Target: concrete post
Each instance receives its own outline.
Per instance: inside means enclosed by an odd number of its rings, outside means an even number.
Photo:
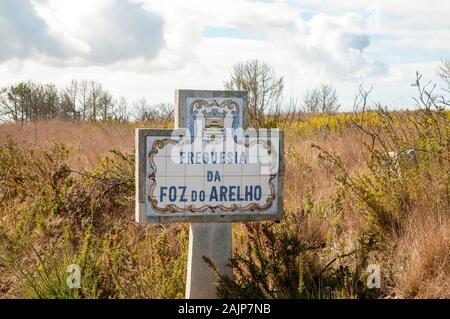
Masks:
[[[229,276],[233,275],[231,267],[227,266],[232,255],[232,230],[231,223],[190,223],[189,246],[187,270],[186,292],[185,297],[188,299],[213,299],[217,298],[216,289],[216,284],[217,277],[213,269],[203,261],[203,256],[208,257],[217,266],[221,273],[227,274]]]

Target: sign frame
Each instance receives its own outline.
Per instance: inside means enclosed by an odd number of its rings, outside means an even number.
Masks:
[[[186,103],[188,98],[210,99],[219,98],[239,98],[243,99],[243,103],[242,116],[243,121],[242,126],[245,131],[248,123],[246,114],[247,108],[247,92],[243,91],[235,91],[203,90],[176,90],[175,93],[175,120],[174,125],[175,129],[180,128],[186,128],[188,123],[187,124],[186,117],[188,116],[186,108]]]
[[[232,222],[250,222],[274,220],[281,220],[283,217],[284,163],[284,138],[283,131],[278,129],[271,129],[265,134],[256,129],[256,138],[265,137],[270,138],[271,132],[276,132],[279,138],[279,162],[277,176],[277,209],[276,213],[255,212],[229,215],[224,215],[209,213],[202,215],[189,216],[187,211],[185,216],[173,215],[170,213],[161,214],[161,216],[151,216],[147,215],[146,185],[147,173],[147,156],[149,152],[147,148],[147,137],[164,136],[179,136],[183,138],[187,134],[186,129],[146,129],[138,128],[135,135],[136,183],[136,221],[142,224],[155,223],[185,222],[198,223],[202,223],[221,222],[225,223]]]

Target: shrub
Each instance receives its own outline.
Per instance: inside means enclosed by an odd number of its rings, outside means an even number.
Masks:
[[[335,178],[334,198],[324,206],[318,199],[301,201],[302,213],[287,212],[286,220],[280,223],[246,224],[243,248],[236,251],[230,262],[234,270],[234,278],[230,278],[218,272],[218,292],[221,296],[237,298],[313,298],[405,296],[414,297],[445,295],[446,277],[450,271],[450,261],[448,257],[448,235],[445,227],[448,223],[450,202],[450,170],[449,160],[450,125],[445,100],[421,86],[419,74],[415,85],[419,88],[420,108],[413,112],[389,112],[379,106],[377,113],[362,113],[349,120],[358,133],[358,145],[351,146],[361,148],[364,165],[361,171],[351,171],[340,156],[316,144],[311,146],[319,152],[319,159],[330,163],[336,169]],[[312,245],[298,234],[308,232],[304,222],[310,222],[319,218],[333,222],[326,227],[326,239]],[[366,268],[371,260],[382,267],[385,285],[379,291],[366,288]],[[326,118],[326,124],[319,123],[317,118],[309,118],[314,128],[326,127],[328,131],[340,125],[334,118]],[[389,155],[400,153],[409,150],[419,155],[417,159]],[[433,227],[433,237],[429,242],[423,239],[427,231],[425,224]],[[344,233],[345,223],[353,219],[359,222],[352,224],[352,230]],[[299,160],[292,148],[288,148],[288,159]],[[431,258],[427,250],[436,251],[435,257]],[[345,252],[340,247],[354,246]],[[407,243],[413,240],[419,240],[413,245]],[[351,235],[350,243],[344,239]],[[437,247],[428,247],[435,242]]]
[[[50,149],[20,147],[10,140],[0,146],[0,217],[7,222],[0,224],[0,271],[8,284],[19,283],[11,287],[4,287],[5,291],[16,296],[37,298],[167,298],[182,297],[184,293],[184,274],[187,250],[187,230],[185,226],[175,225],[170,227],[152,226],[144,227],[134,223],[134,155],[113,150],[110,156],[102,158],[93,170],[73,171],[67,164],[71,151],[62,144],[56,144]],[[80,265],[81,272],[81,289],[70,289],[66,282],[68,276],[67,267],[72,264]]]

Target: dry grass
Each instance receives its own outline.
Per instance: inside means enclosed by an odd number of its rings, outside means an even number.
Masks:
[[[74,168],[93,168],[97,163],[99,158],[107,154],[112,149],[117,149],[123,151],[129,151],[133,149],[134,133],[134,127],[131,125],[120,125],[96,123],[97,124],[83,122],[79,123],[62,121],[52,121],[48,122],[40,122],[33,124],[27,124],[22,127],[15,124],[5,124],[0,126],[0,142],[3,142],[8,136],[18,143],[34,146],[43,147],[49,147],[55,142],[62,142],[74,149],[74,157],[70,160]]]
[[[320,256],[325,262],[337,254],[351,251],[356,245],[367,224],[366,217],[361,213],[364,209],[354,205],[354,199],[347,196],[339,197],[340,191],[336,178],[340,171],[336,165],[320,156],[321,152],[316,148],[311,147],[312,143],[319,145],[326,151],[338,154],[351,175],[367,171],[359,136],[354,128],[346,127],[332,132],[300,133],[294,128],[286,128],[285,151],[286,164],[285,205],[286,211],[303,217],[299,221],[299,238],[312,246],[327,242],[327,250]],[[389,236],[390,240],[380,251],[369,256],[369,261],[381,264],[384,288],[381,295],[387,297],[448,298],[450,289],[450,228],[449,211],[433,212],[432,205],[422,205],[425,196],[418,196],[417,202],[413,203],[413,213],[405,217],[400,232],[393,231]],[[134,127],[143,127],[144,124],[84,123],[53,121],[27,125],[23,127],[13,124],[0,125],[0,144],[4,143],[8,138],[27,147],[49,148],[55,142],[62,142],[72,148],[72,154],[68,161],[70,167],[78,170],[83,169],[89,170],[97,166],[99,159],[113,149],[125,152],[132,152],[134,145]],[[133,220],[133,202],[123,205],[122,214],[107,217],[113,230],[108,230],[111,237],[123,226],[134,239],[127,238],[129,243],[120,248],[132,250],[135,255],[127,270],[140,276],[153,266],[146,261],[149,254],[154,253],[144,249],[143,237],[148,238],[141,226],[128,226]],[[22,296],[23,292],[19,292],[14,277],[9,276],[7,281],[0,281],[3,296]],[[170,247],[180,247],[174,241],[179,231],[175,226],[169,239],[162,239],[165,255]],[[239,236],[246,231],[243,224],[234,224],[235,233]],[[10,220],[12,212],[2,212],[3,223],[15,224]],[[244,246],[235,240],[235,247],[239,250]],[[158,289],[164,290],[165,281]],[[178,251],[177,255],[185,256],[183,252]],[[125,293],[114,296],[130,296]],[[429,200],[435,200],[430,193]],[[51,233],[44,238],[52,237]]]
[[[46,148],[52,145],[56,142],[61,142],[73,149],[73,156],[70,160],[71,167],[78,169],[81,168],[92,168],[96,166],[99,158],[108,154],[111,149],[115,149],[125,152],[129,152],[133,150],[134,144],[134,131],[136,127],[154,127],[153,123],[137,124],[122,124],[114,122],[100,122],[96,123],[60,121],[55,120],[53,121],[43,121],[35,123],[29,123],[22,126],[13,123],[0,125],[0,143],[2,143],[9,137],[16,142],[21,144]]]
[[[392,262],[396,273],[394,285],[395,285],[396,296],[404,298],[450,298],[450,229],[449,218],[432,214],[423,216],[420,211],[418,214],[409,220],[404,233],[398,240],[394,254],[395,258]]]

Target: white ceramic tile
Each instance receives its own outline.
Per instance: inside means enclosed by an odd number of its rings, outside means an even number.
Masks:
[[[156,179],[156,183],[155,188],[152,193],[153,195],[158,196],[160,195],[160,187],[162,186],[166,186],[166,177],[164,176],[157,176]],[[149,188],[152,183],[152,181],[149,182]]]
[[[224,141],[222,139],[221,141],[217,141],[209,142],[204,144],[204,151],[209,153],[210,154],[212,153],[210,152],[220,153],[225,151],[226,150],[226,146]]]
[[[221,204],[220,195],[220,186],[218,186],[214,189],[216,189],[215,195],[217,195],[214,197],[212,192],[212,188],[210,189],[211,191],[207,191],[206,194],[206,200],[205,202],[207,205],[216,206]]]
[[[247,206],[254,203],[259,204],[258,201],[253,200],[251,201],[247,200],[249,201],[242,201],[238,203],[240,204],[238,204],[241,210],[245,209]]]
[[[233,114],[232,116],[231,112],[228,112],[225,117],[224,120],[224,127],[227,128],[231,128],[233,123]]]
[[[205,189],[200,189],[202,190],[190,190],[190,194],[192,203],[196,208],[201,207],[208,204],[208,196],[204,190]],[[192,196],[197,196],[194,198],[192,198]],[[195,195],[193,193],[194,191]]]
[[[169,187],[174,186],[186,186],[186,177],[184,176],[168,176],[166,177],[165,186]]]
[[[271,190],[269,184],[269,175],[261,175],[260,178],[260,185],[262,186],[263,194],[270,194]],[[277,194],[278,186],[278,181],[277,177],[273,179],[271,183],[272,183],[275,190],[275,194]]]
[[[241,185],[242,187],[249,186],[253,186],[260,185],[260,179],[259,175],[257,176],[242,176],[242,180]]]
[[[205,164],[203,167],[203,171],[204,171],[203,175],[208,182],[207,177],[208,170],[209,171],[211,171],[213,176],[213,180],[211,181],[214,181],[214,178],[216,175],[217,172],[222,180],[223,176],[223,166],[225,165],[217,164]]]
[[[222,181],[218,182],[218,181],[216,182],[205,182],[204,187],[205,194],[210,195],[212,192],[212,188],[215,187],[217,193],[221,192],[220,191],[220,187],[222,186]]]
[[[182,189],[184,188],[171,186],[166,191],[167,193],[165,197],[165,204],[168,205],[170,204],[179,206],[180,208],[184,207],[186,203],[189,203],[189,195],[187,189],[185,190]]]
[[[242,182],[242,177],[238,175],[229,176],[225,175],[224,174],[223,181],[223,185],[226,186],[234,185],[237,186],[237,185],[241,186]]]
[[[204,171],[204,164],[187,164],[186,167],[186,177],[203,177]]]
[[[181,197],[182,196],[178,196],[174,202],[166,202],[166,204],[172,204],[177,206],[182,209],[184,209],[188,204],[189,206],[189,198],[186,193],[185,196]]]
[[[224,205],[230,206],[234,204],[240,205],[240,200],[243,196],[242,188],[241,187],[240,182],[241,182],[240,178],[236,176],[231,176],[233,177],[225,177],[224,183],[221,187],[225,187],[226,192],[225,201],[224,198],[219,198],[224,201],[223,202]]]
[[[258,202],[258,205],[262,207],[266,205],[267,205],[267,200],[269,195],[265,194],[263,194]]]
[[[232,145],[231,142],[229,140],[225,141],[224,141],[222,150],[225,154],[224,164],[227,164],[234,163],[234,153],[238,151],[238,148],[233,146],[234,143],[234,145],[236,145],[232,139],[232,137],[231,136]]]
[[[241,176],[242,170],[242,165],[240,164],[224,164],[223,167],[223,175],[226,176]]]
[[[152,195],[154,196],[150,196],[150,198],[156,199],[158,203],[157,206],[157,207],[162,209],[164,208],[166,204],[166,200],[164,197],[162,201],[161,202],[161,198],[158,196]],[[151,204],[150,202],[149,204]]]
[[[199,191],[204,189],[205,179],[203,176],[187,176],[186,179],[186,184],[188,187],[190,192],[193,190]]]
[[[251,157],[253,158],[249,158],[249,162],[247,164],[243,164],[242,167],[242,175],[245,176],[259,176],[260,174],[260,164],[258,158]]]
[[[169,177],[174,177],[172,176],[180,177],[184,177],[186,173],[185,170],[186,165],[184,164],[174,163],[173,160],[168,160],[166,163],[166,175]]]
[[[251,158],[258,157],[259,155],[259,146],[258,144],[254,144],[250,146],[245,148],[245,151],[247,158],[253,157]]]
[[[167,138],[165,137],[148,137],[147,140],[147,150],[150,154],[150,152],[153,148],[154,144],[158,153],[156,153],[151,156],[156,157],[162,157],[166,156],[166,149],[165,147],[161,149],[155,145],[155,144],[157,140],[161,140]]]
[[[172,160],[176,163],[180,163],[180,152],[184,152],[185,151],[184,147],[186,147],[182,144],[179,143],[175,144],[170,144],[166,146],[167,150],[166,151],[166,156],[172,158]]]
[[[277,172],[276,161],[275,162],[271,156],[264,156],[259,158],[260,162],[260,173],[264,175],[267,175],[272,174]]]
[[[206,143],[200,138],[200,139],[194,141],[192,144],[186,145],[186,151],[197,152],[203,153],[205,151],[205,147]]]
[[[152,159],[155,167],[155,175],[158,176],[166,176],[166,165],[167,157],[156,157]],[[151,172],[151,169],[150,170]]]
[[[180,150],[182,153],[183,154],[178,153],[177,158],[178,162],[182,162],[187,164],[190,165],[194,163],[195,163],[195,152],[193,149],[193,145],[191,144],[187,144],[189,145],[184,145],[182,149]]]

